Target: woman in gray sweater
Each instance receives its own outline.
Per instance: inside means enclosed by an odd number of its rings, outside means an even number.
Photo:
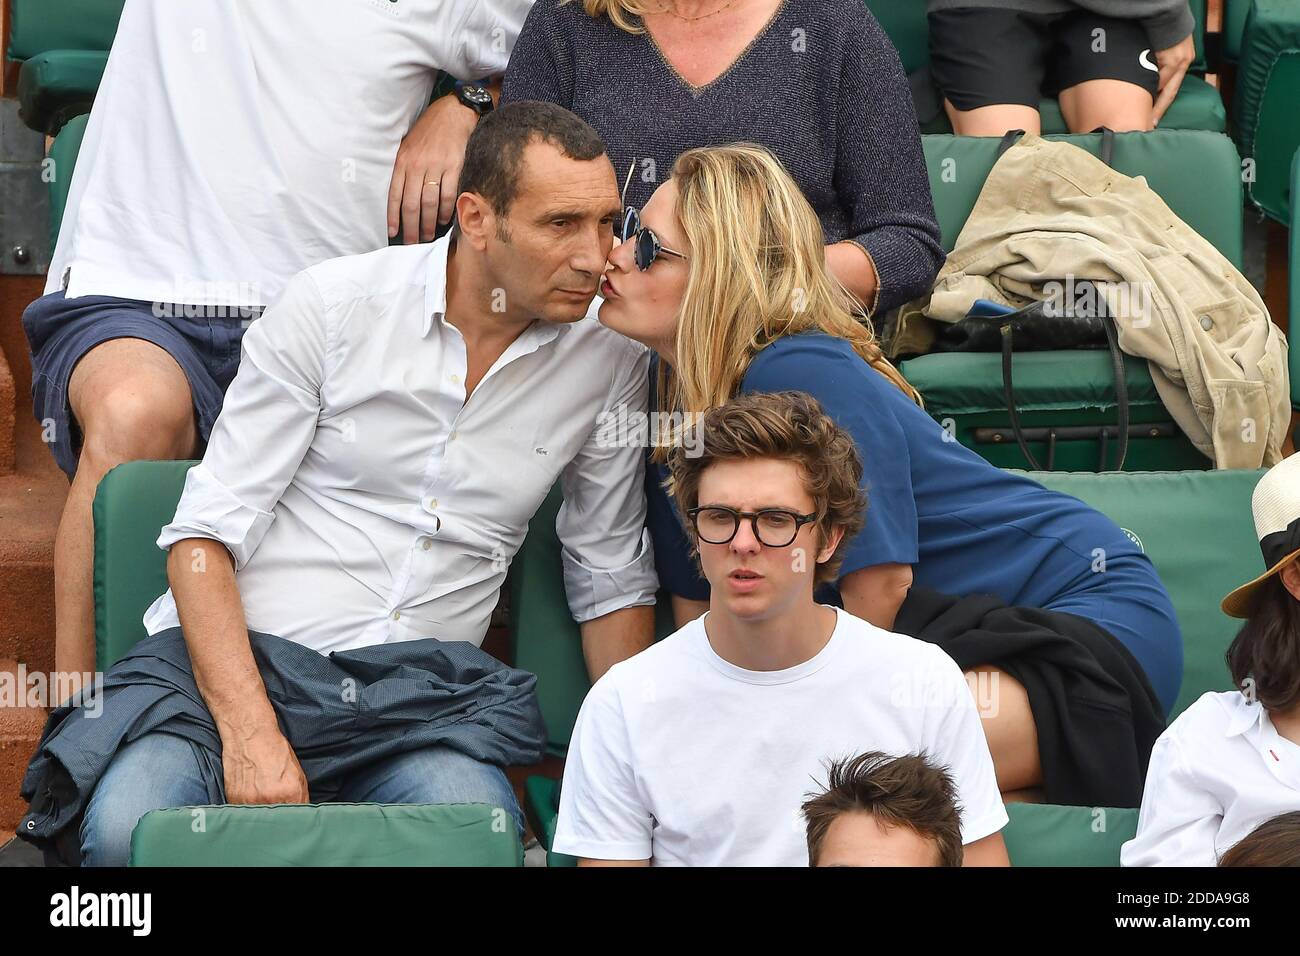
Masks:
[[[928,0],[931,68],[955,131],[960,135],[999,136],[1012,128],[1037,133],[1042,129],[1038,108],[1042,96],[1057,96],[1070,131],[1087,133],[1102,125],[1118,131],[1155,129],[1172,103],[1195,56],[1194,19],[1187,0]]]
[[[625,203],[638,209],[668,176],[678,155],[689,148],[743,141],[757,142],[771,149],[791,173],[822,221],[829,269],[872,315],[929,292],[944,259],[911,95],[897,52],[862,0],[537,0],[513,49],[501,100],[546,100],[572,110],[601,132],[621,181],[631,173]]]

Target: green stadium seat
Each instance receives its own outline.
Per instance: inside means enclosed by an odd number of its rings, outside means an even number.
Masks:
[[[1218,609],[1221,597],[1257,571],[1260,560],[1250,504],[1253,488],[1263,471],[1230,471],[1099,473],[1032,472],[1031,476],[1048,487],[1077,497],[1103,512],[1136,537],[1156,567],[1172,599],[1184,636],[1184,681],[1170,721],[1204,692],[1232,688],[1223,655],[1238,626]],[[530,523],[529,533],[511,568],[511,629],[516,665],[537,674],[539,697],[553,752],[562,754],[589,683],[581,654],[579,632],[568,611],[559,567],[560,547],[554,528],[560,498],[554,490]],[[526,808],[538,839],[550,851],[558,808],[558,782],[535,776],[526,785]],[[573,859],[551,853],[549,865],[572,865]],[[660,598],[659,611],[664,612],[668,602]]]
[[[12,0],[9,60],[21,63],[17,90],[21,117],[28,126],[48,135],[56,135],[68,120],[89,110],[103,73],[125,0]]]
[[[1197,57],[1174,103],[1162,121],[1161,128],[1203,130],[1222,132],[1226,130],[1227,118],[1223,102],[1217,90],[1203,78],[1206,71],[1205,42],[1206,0],[1190,0],[1196,20],[1195,38]],[[866,4],[894,43],[906,71],[910,75],[928,65],[930,56],[926,3],[912,0],[866,0]],[[1068,130],[1056,100],[1048,98],[1042,101],[1040,107],[1043,133],[1064,133]],[[925,125],[923,132],[932,133],[952,132],[946,113],[941,113],[934,121]],[[1013,60],[1008,59],[1008,68],[1013,68]]]
[[[1009,822],[1002,832],[1013,867],[1119,867],[1121,846],[1136,835],[1139,814],[1136,808],[1095,808],[1024,803],[1006,804]]]
[[[1233,111],[1233,133],[1243,156],[1254,160],[1253,178],[1248,184],[1249,198],[1270,217],[1283,224],[1290,224],[1290,163],[1300,145],[1300,123],[1297,119],[1297,103],[1300,99],[1300,4],[1293,0],[1253,0],[1243,34]]]
[[[55,249],[68,199],[74,171],[89,119],[88,115],[80,115],[68,122],[53,141],[47,157],[53,162],[53,175],[49,184],[50,250]]]
[[[406,804],[398,805],[331,803],[314,805],[214,806],[153,810],[143,816],[132,833],[130,867],[250,867],[340,867],[522,867],[523,853],[514,822],[486,804]]]
[[[94,582],[97,669],[106,670],[145,636],[142,617],[152,602],[168,588],[166,569],[167,554],[155,545],[162,528],[172,520],[184,486],[186,473],[197,461],[138,461],[121,464],[108,472],[98,486],[93,505],[95,533]]]
[[[1117,171],[1130,176],[1142,175],[1171,209],[1240,269],[1243,262],[1243,224],[1240,161],[1231,139],[1221,134],[1192,130],[1160,130],[1150,133],[1116,134],[1112,162]],[[1118,414],[1109,353],[1101,350],[1019,353],[1014,360],[1017,403],[1024,428],[1059,435],[1050,452],[1053,470],[1098,470],[1113,466],[1113,454],[1103,467],[1101,443],[1095,438],[1066,438],[1072,428],[1096,429],[1117,424]],[[1024,467],[1026,463],[1013,437],[1003,395],[1000,355],[974,353],[925,355],[902,363],[901,371],[925,398],[927,412],[951,427],[955,438],[1001,467]],[[923,145],[944,248],[951,251],[998,156],[999,139],[926,134]],[[1210,467],[1210,463],[1173,424],[1156,391],[1145,361],[1131,358],[1125,363],[1133,426],[1149,425],[1152,435],[1133,435],[1126,470],[1175,470]],[[1101,134],[1048,136],[1099,153]],[[1049,459],[1048,439],[1043,437],[1028,444],[1041,464]]]
[[[156,810],[144,815],[132,834],[131,866],[522,866],[522,850],[515,826],[492,807],[478,804],[403,805],[329,803],[312,805],[226,806]],[[171,522],[192,461],[138,461],[113,468],[100,483],[94,500],[95,548],[94,584],[98,670],[107,669],[145,635],[142,619],[145,610],[167,587],[166,554],[154,544],[163,526]]]

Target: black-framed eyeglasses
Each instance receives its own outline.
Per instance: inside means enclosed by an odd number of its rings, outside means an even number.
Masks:
[[[626,195],[635,167],[635,159],[626,177],[620,201],[623,209],[622,218],[615,235],[622,243],[635,236],[634,259],[639,270],[644,271],[648,270],[658,256],[664,254],[685,260],[689,259],[686,255],[663,246],[656,234],[642,224],[639,209],[626,205]]]
[[[706,506],[689,509],[687,514],[700,540],[712,544],[729,544],[739,529],[741,518],[749,519],[753,533],[759,542],[767,547],[782,548],[792,544],[802,526],[817,519],[816,512],[804,515],[785,509],[765,509],[755,512],[747,512],[721,506]]]

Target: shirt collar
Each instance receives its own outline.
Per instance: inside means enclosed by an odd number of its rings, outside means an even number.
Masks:
[[[1234,706],[1228,717],[1227,725],[1225,731],[1225,737],[1233,737],[1242,735],[1261,725],[1265,712],[1264,707],[1257,701],[1252,702],[1243,694],[1237,694]]]
[[[447,296],[447,265],[452,242],[459,230],[454,225],[445,235],[431,244],[426,285],[425,305],[421,321],[421,337],[427,337],[435,320],[445,323]],[[524,347],[518,353],[531,352],[551,342],[569,330],[570,324],[564,323],[535,321],[515,343]]]

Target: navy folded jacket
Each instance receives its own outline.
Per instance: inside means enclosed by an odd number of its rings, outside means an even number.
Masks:
[[[433,745],[447,745],[477,759],[503,766],[533,764],[543,757],[546,737],[535,691],[536,675],[506,666],[473,644],[425,639],[369,646],[325,655],[277,636],[249,631],[252,650],[282,730],[302,765],[313,803],[331,800],[348,774],[376,760]],[[191,741],[210,758],[201,762],[211,804],[225,803],[220,736],[197,687],[181,628],[172,628],[142,640],[104,675],[92,708],[64,704],[51,712],[22,784],[21,796],[31,804],[17,834],[44,850],[49,865],[80,863],[79,826],[88,798],[118,749],[149,732],[167,732]]]

